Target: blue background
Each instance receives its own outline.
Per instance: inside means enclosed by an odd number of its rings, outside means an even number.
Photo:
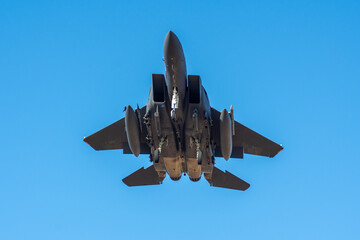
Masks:
[[[2,1],[0,8],[0,147],[0,239],[221,239],[360,239],[360,192],[359,124],[360,120],[360,1],[308,1],[182,1],[177,4],[163,1]],[[204,178],[195,184],[186,177],[175,183],[167,177],[161,186],[128,188],[120,180],[142,166],[150,166],[148,156],[135,157],[118,151],[95,152],[81,139],[123,117],[123,107],[130,103],[133,107],[146,104],[152,73],[164,73],[163,56],[163,43],[166,33],[171,29],[177,34],[183,45],[189,74],[200,74],[209,95],[212,106],[220,110],[234,105],[235,117],[238,121],[284,146],[284,150],[272,159],[248,155],[243,159],[217,159],[217,168],[229,171],[250,183],[250,189],[244,192],[210,187]]]

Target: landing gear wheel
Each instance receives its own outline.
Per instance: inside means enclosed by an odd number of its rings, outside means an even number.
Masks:
[[[156,149],[153,153],[153,157],[154,163],[159,163],[160,153],[158,149]]]
[[[203,154],[201,150],[197,150],[197,155],[198,165],[201,165],[203,160]]]
[[[176,119],[176,113],[174,109],[172,110],[171,111],[171,118],[174,122]]]

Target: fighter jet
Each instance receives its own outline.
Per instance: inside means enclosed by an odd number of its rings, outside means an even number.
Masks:
[[[146,154],[150,156],[151,166],[146,168],[142,167],[122,180],[128,186],[158,185],[162,183],[167,174],[175,181],[179,180],[182,175],[188,175],[190,180],[196,182],[203,176],[209,182],[210,186],[241,190],[249,189],[249,184],[227,171],[223,171],[215,167],[215,158],[223,158],[227,160],[231,158],[243,158],[244,153],[263,156],[272,158],[284,148],[234,120],[234,111],[232,105],[229,112],[225,109],[219,111],[211,107],[207,93],[202,84],[202,80],[199,75],[187,75],[185,58],[182,46],[178,38],[171,30],[165,37],[164,49],[165,74],[152,74],[152,82],[147,104],[143,107],[134,109],[129,105],[124,108],[125,117],[97,132],[85,138],[83,140],[96,150],[123,149],[123,154],[133,154],[137,157],[141,154]]]

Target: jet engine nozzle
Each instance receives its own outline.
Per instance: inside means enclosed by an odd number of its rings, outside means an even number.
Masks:
[[[232,128],[231,119],[226,109],[225,109],[221,112],[220,117],[220,139],[221,151],[223,156],[226,161],[230,158],[232,151]]]
[[[140,140],[139,125],[137,117],[132,107],[130,105],[126,108],[125,121],[125,128],[128,142],[130,149],[135,156],[138,157],[140,153]]]

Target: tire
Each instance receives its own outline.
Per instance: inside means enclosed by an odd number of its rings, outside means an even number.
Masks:
[[[158,149],[156,149],[153,154],[153,157],[154,163],[159,163],[160,155],[160,153]]]
[[[203,160],[203,154],[201,150],[199,150],[198,149],[197,154],[198,165],[201,165]]]

